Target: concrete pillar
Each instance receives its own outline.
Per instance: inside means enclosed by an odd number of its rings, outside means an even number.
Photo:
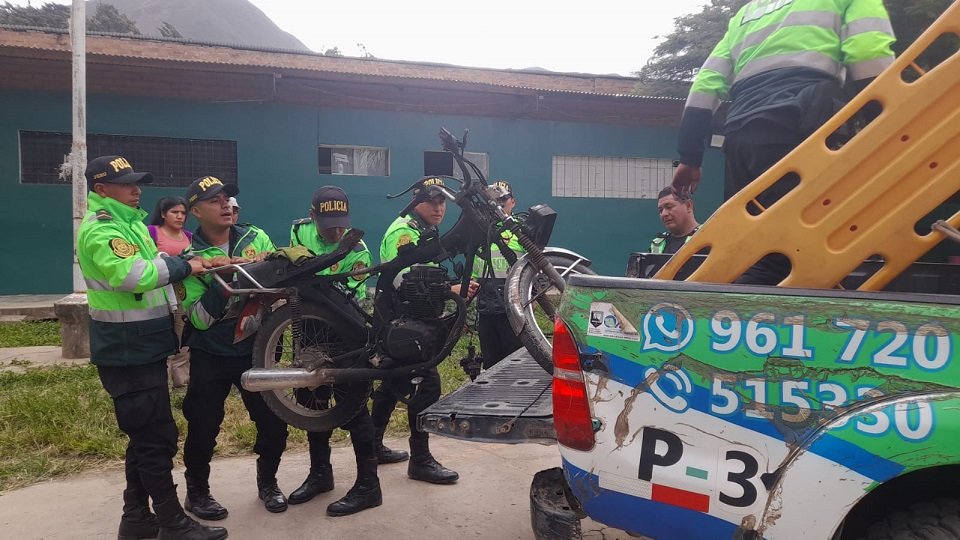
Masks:
[[[62,358],[66,359],[89,358],[90,354],[89,341],[89,329],[90,321],[86,293],[75,293],[64,297],[54,303],[54,310],[61,324]]]

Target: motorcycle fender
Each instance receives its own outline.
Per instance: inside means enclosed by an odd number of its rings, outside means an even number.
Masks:
[[[251,299],[246,302],[238,315],[234,335],[234,344],[238,343],[246,339],[252,335],[260,328],[263,316],[267,306],[267,299]]]
[[[525,267],[533,264],[524,253],[509,270],[506,279],[504,290],[504,302],[509,322],[513,331],[518,336],[527,323],[523,314],[523,308],[520,304],[520,279]],[[559,255],[567,257],[577,261],[584,266],[590,266],[592,261],[577,253],[563,248],[547,247],[543,249],[543,256]]]

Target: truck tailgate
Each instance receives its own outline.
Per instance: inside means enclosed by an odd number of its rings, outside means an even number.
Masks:
[[[418,419],[423,430],[440,435],[481,442],[517,443],[538,442],[553,442],[556,438],[552,420],[552,375],[544,371],[533,359],[525,349],[519,349],[490,369],[479,375],[477,379],[452,392],[424,411]]]

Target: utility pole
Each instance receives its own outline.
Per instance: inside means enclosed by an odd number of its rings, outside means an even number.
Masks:
[[[86,82],[85,39],[86,29],[85,0],[73,0],[70,23],[72,58],[72,143],[69,162],[72,179],[73,245],[76,246],[77,231],[86,212],[87,186],[84,174],[87,161],[86,130]],[[74,248],[73,267],[73,293],[85,293],[86,287],[80,269],[78,259]]]
[[[67,165],[72,181],[73,255],[73,293],[54,303],[54,310],[59,320],[62,345],[61,356],[68,359],[86,358],[90,357],[89,338],[89,317],[85,284],[80,268],[75,248],[78,229],[87,210],[87,183],[84,175],[87,159],[86,134],[86,88],[85,37],[86,31],[85,0],[73,0],[70,23],[72,58],[72,146]]]

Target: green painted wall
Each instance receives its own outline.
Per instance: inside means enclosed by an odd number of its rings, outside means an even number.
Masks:
[[[469,127],[468,150],[489,153],[491,177],[511,180],[521,208],[545,201],[560,213],[551,244],[575,250],[594,260],[597,272],[622,276],[629,252],[645,250],[651,237],[662,229],[653,200],[570,198],[551,198],[551,161],[554,154],[674,158],[676,130],[668,129],[446,115],[434,115],[252,103],[214,103],[93,95],[88,98],[88,133],[237,140],[240,193],[243,220],[262,226],[278,244],[287,244],[290,220],[305,216],[313,190],[324,184],[339,184],[351,197],[355,226],[367,231],[366,240],[375,254],[383,231],[407,200],[387,201],[384,194],[400,192],[422,174],[423,151],[440,149],[436,134],[442,125],[458,135]],[[0,224],[7,233],[7,256],[0,265],[0,294],[67,293],[71,287],[71,193],[69,185],[20,185],[18,130],[70,132],[70,95],[66,93],[1,92],[0,109]],[[317,171],[317,143],[388,147],[391,155],[391,177],[320,176]],[[702,222],[719,204],[722,192],[722,156],[712,149],[706,159],[702,187],[697,197],[697,214]],[[182,194],[182,190],[146,187],[142,203],[148,211],[161,195]],[[448,208],[447,226],[453,223],[456,211]]]

